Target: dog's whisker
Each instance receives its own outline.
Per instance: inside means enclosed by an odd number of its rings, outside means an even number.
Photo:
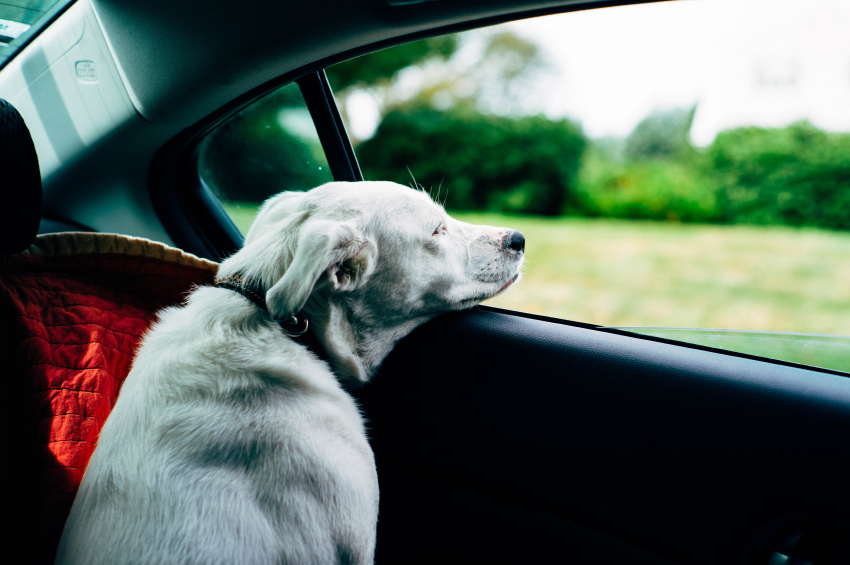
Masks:
[[[419,184],[416,180],[409,166],[406,166],[406,168],[411,177],[413,181],[414,186],[410,188],[413,188],[419,191],[424,192],[424,185]]]
[[[438,202],[439,203],[445,208],[448,196],[448,188],[447,186],[447,191],[442,203]],[[440,182],[439,189],[440,191],[445,178],[446,177],[443,177]],[[438,195],[439,197],[439,193],[438,191]]]

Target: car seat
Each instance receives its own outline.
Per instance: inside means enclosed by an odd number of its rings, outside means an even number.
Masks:
[[[194,285],[212,283],[218,265],[150,240],[112,234],[68,232],[36,236],[41,218],[42,190],[36,150],[22,117],[9,103],[0,99],[0,167],[5,205],[0,211],[0,376],[4,390],[0,391],[0,430],[5,434],[0,503],[0,546],[7,555],[0,554],[0,562],[52,563],[64,523],[102,427],[129,371],[137,345],[160,308],[179,303]]]

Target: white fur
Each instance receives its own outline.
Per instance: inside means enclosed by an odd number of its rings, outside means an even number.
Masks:
[[[192,292],[184,306],[165,309],[143,341],[83,479],[61,541],[56,562],[64,564],[195,563],[293,564],[372,563],[378,507],[377,474],[361,415],[338,379],[367,380],[399,339],[425,321],[445,311],[468,307],[500,291],[518,277],[523,254],[503,245],[511,231],[456,222],[423,193],[390,183],[330,183],[306,193],[283,193],[266,202],[247,237],[244,248],[220,264],[219,277],[240,273],[263,281],[269,311],[277,320],[303,311],[329,358],[330,365],[284,334],[279,325],[243,297],[227,289],[203,287]]]

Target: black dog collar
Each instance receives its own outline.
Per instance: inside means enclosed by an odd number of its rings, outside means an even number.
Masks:
[[[221,279],[217,279],[214,285],[215,287],[224,288],[237,292],[252,302],[261,310],[270,316],[267,307],[265,299],[265,291],[260,282],[236,274]],[[288,320],[278,321],[285,334],[293,338],[299,338],[303,336],[307,333],[309,325],[307,319],[300,313],[290,317]]]

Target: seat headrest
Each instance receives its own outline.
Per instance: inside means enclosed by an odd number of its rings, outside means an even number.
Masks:
[[[0,98],[0,182],[3,204],[0,208],[0,254],[17,253],[28,248],[37,235],[41,218],[42,198],[41,178],[37,154],[31,136],[20,113],[6,101]]]

